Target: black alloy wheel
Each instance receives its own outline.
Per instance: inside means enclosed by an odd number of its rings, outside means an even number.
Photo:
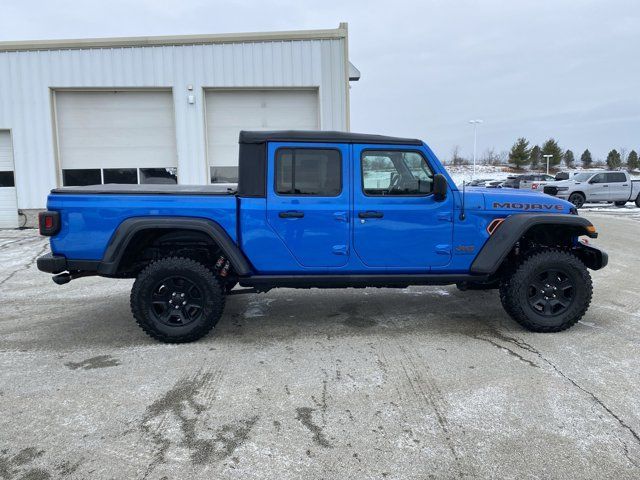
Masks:
[[[537,314],[549,317],[559,315],[563,313],[570,307],[575,295],[576,285],[572,277],[561,269],[543,271],[532,278],[528,287],[528,305]]]
[[[181,343],[194,341],[206,335],[217,323],[222,315],[225,302],[225,293],[222,284],[211,269],[191,258],[177,257],[168,257],[159,259],[151,263],[139,273],[132,288],[130,300],[133,315],[140,327],[149,335],[159,341],[169,343]]]
[[[581,208],[584,204],[586,199],[585,198],[581,193],[574,193],[569,196],[569,202],[573,203],[574,204],[576,208]]]
[[[153,289],[150,315],[157,321],[168,326],[186,326],[199,319],[203,312],[204,298],[202,290],[192,281],[182,276],[170,276],[158,282]]]

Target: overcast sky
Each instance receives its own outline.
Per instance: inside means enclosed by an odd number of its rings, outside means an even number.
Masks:
[[[0,40],[243,32],[254,31],[336,28],[341,20],[349,23],[351,60],[362,72],[362,80],[353,84],[351,91],[352,131],[413,136],[426,140],[441,158],[449,158],[456,144],[465,156],[472,155],[473,131],[467,120],[477,117],[484,120],[478,135],[478,153],[492,147],[499,151],[508,149],[519,135],[539,144],[551,135],[578,156],[588,147],[596,158],[604,158],[611,148],[640,149],[640,3],[636,0],[454,0],[393,1],[197,0],[102,0],[1,0],[0,5]]]

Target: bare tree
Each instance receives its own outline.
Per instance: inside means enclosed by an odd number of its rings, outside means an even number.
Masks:
[[[455,145],[453,148],[452,152],[451,163],[456,166],[461,165],[465,165],[469,164],[468,160],[467,160],[460,155],[460,149],[459,145]]]
[[[481,163],[487,165],[498,165],[500,162],[500,158],[493,147],[486,149],[481,158]]]

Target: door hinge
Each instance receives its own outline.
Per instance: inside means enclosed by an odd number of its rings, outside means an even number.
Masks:
[[[333,254],[338,255],[348,255],[349,251],[347,246],[345,245],[334,245],[332,248]]]
[[[435,247],[436,254],[443,255],[451,255],[451,245],[447,244],[440,244]]]

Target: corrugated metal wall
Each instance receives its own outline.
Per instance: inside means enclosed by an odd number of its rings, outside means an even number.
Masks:
[[[140,88],[169,87],[173,89],[180,183],[207,183],[203,88],[290,87],[317,87],[319,91],[321,129],[329,130],[347,130],[347,98],[343,39],[328,39],[194,45],[0,52],[0,129],[12,130],[19,208],[43,208],[49,190],[58,184],[51,88]],[[190,92],[196,96],[195,104],[188,104],[187,97]],[[188,85],[193,85],[193,93],[187,90]]]

